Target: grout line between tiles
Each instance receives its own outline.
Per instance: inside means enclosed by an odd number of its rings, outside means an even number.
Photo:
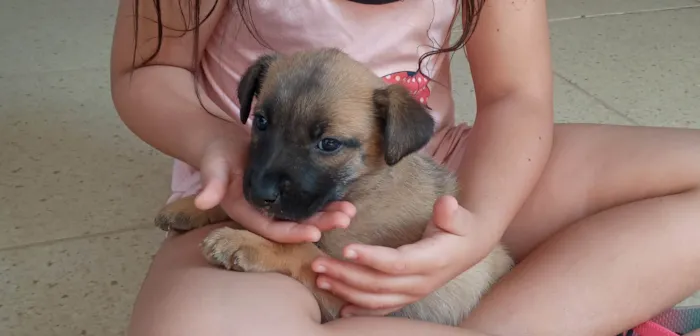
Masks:
[[[658,8],[637,10],[618,12],[603,13],[597,14],[584,15],[568,17],[558,18],[554,18],[547,20],[551,23],[580,19],[595,18],[601,17],[616,16],[632,14],[639,14],[655,12],[670,11],[687,9],[700,8],[700,4],[696,5],[690,5]],[[700,0],[696,0],[696,1],[700,3]]]
[[[555,71],[554,70],[554,75],[563,80],[581,92],[593,99],[600,104],[609,110],[635,125],[639,126],[640,125],[637,121],[618,110],[603,100],[591,93],[586,90],[577,84]]]
[[[66,69],[46,70],[35,71],[21,72],[4,72],[0,71],[0,79],[12,79],[20,77],[56,74],[73,72],[80,71],[100,71],[104,70],[108,72],[110,67],[100,66],[95,67],[75,68]]]
[[[96,233],[92,233],[83,235],[55,239],[10,246],[4,247],[0,247],[0,253],[4,252],[17,250],[27,248],[48,246],[57,243],[75,241],[111,235],[124,233],[132,231],[137,231],[155,228],[152,226],[138,225],[140,226],[134,226],[121,229]],[[165,236],[165,232],[163,235]]]

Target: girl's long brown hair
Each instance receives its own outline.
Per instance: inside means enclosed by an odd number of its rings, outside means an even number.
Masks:
[[[454,52],[463,48],[471,35],[478,20],[480,10],[485,0],[456,0],[456,6],[455,19],[461,12],[463,16],[462,29],[461,34],[457,40],[446,47],[436,48],[422,55],[419,59],[419,71],[424,60],[428,57],[442,53]],[[198,62],[197,51],[199,47],[199,28],[212,14],[219,4],[219,0],[215,0],[214,4],[201,20],[202,0],[176,0],[180,6],[183,19],[185,15],[184,5],[189,6],[191,14],[189,20],[184,20],[191,23],[186,28],[180,31],[183,35],[188,32],[195,33],[193,53],[193,69],[197,68]],[[162,14],[161,0],[153,0],[155,12],[155,20],[157,24],[157,42],[155,50],[144,60],[140,62],[141,66],[148,65],[157,55],[161,49],[164,36],[164,26]],[[254,38],[262,45],[271,49],[258,34],[251,19],[249,8],[249,0],[230,0],[230,5],[235,5],[242,18],[243,23]],[[138,44],[139,14],[140,0],[134,0],[134,41]],[[132,64],[136,67],[137,44],[134,47]]]

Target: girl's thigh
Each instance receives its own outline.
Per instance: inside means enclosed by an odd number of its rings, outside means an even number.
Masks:
[[[601,211],[640,200],[685,192],[700,187],[700,130],[690,129],[582,124],[563,124],[555,126],[554,143],[550,159],[539,182],[505,234],[503,239],[517,259],[522,259],[539,244],[566,226]]]
[[[166,239],[154,259],[137,298],[132,314],[129,330],[129,336],[228,335],[294,335],[295,329],[308,336],[310,326],[318,325],[319,311],[316,302],[308,290],[294,280],[283,275],[268,273],[240,273],[223,270],[209,266],[199,251],[199,244],[207,233],[219,226],[212,226]]]

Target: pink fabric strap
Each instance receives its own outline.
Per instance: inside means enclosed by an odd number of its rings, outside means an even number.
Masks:
[[[626,332],[618,336],[672,336],[685,335],[694,331],[700,330],[700,306],[679,306],[668,310]]]
[[[640,336],[677,336],[679,335],[670,330],[656,323],[651,321],[646,322],[641,324],[633,329],[636,334]]]

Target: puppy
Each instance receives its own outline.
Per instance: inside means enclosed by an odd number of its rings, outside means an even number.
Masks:
[[[434,121],[424,108],[401,85],[387,85],[367,68],[337,49],[321,49],[289,55],[266,55],[259,58],[245,73],[238,89],[241,122],[246,123],[256,97],[248,162],[243,179],[243,191],[248,202],[271,217],[282,220],[300,221],[315,214],[331,201],[348,200],[356,206],[357,214],[348,228],[325,232],[318,243],[286,244],[275,243],[243,229],[227,227],[215,230],[202,243],[203,253],[209,262],[227,269],[242,272],[277,272],[296,279],[312,291],[320,306],[323,323],[338,318],[340,309],[347,303],[315,285],[316,275],[309,267],[312,261],[323,254],[342,259],[342,249],[350,243],[381,245],[394,248],[420,240],[431,217],[434,203],[441,195],[457,195],[458,185],[454,175],[418,151],[430,140],[434,130]],[[493,283],[511,269],[512,260],[500,244],[482,261],[423,299],[390,315],[457,326]],[[156,217],[156,224],[163,229],[188,230],[229,219],[220,206],[205,212],[195,208],[190,196],[165,206]]]

